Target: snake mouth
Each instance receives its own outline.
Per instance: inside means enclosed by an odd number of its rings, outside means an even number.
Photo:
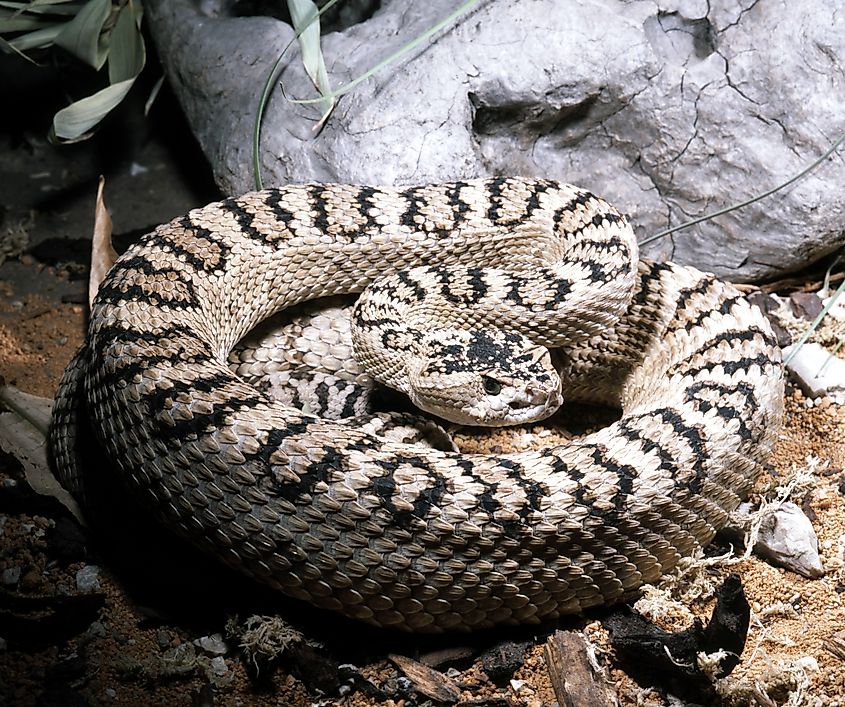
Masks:
[[[528,390],[526,397],[519,399],[515,399],[510,402],[510,407],[514,409],[521,410],[529,408],[539,408],[548,409],[552,412],[556,410],[563,402],[563,396],[559,390],[549,391],[547,388],[542,390]]]

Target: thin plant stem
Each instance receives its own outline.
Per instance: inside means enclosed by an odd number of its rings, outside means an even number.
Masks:
[[[810,326],[799,339],[791,348],[789,353],[784,360],[784,365],[787,366],[819,325],[828,312],[845,289],[845,278],[830,298],[825,306],[814,319]]]
[[[845,140],[844,132],[832,145],[827,151],[797,174],[792,177],[785,182],[763,193],[750,198],[744,201],[704,215],[670,228],[648,237],[639,242],[640,246],[646,245],[673,233],[712,219],[729,212],[742,208],[765,198],[789,186],[799,180],[812,171],[836,151]]]
[[[327,98],[337,98],[349,92],[356,86],[415,47],[439,31],[480,1],[478,0],[467,0],[454,11],[423,33],[404,45],[395,52],[355,79],[329,94],[313,99],[290,99],[292,103],[303,104],[317,103]]]
[[[274,63],[262,89],[253,127],[253,162],[255,185],[258,190],[263,189],[263,180],[261,174],[259,145],[260,147],[261,129],[265,109],[276,82],[283,71],[282,61],[291,45],[295,42],[310,25],[335,4],[339,0],[331,0],[326,5],[322,7],[306,25],[297,30],[293,37],[285,46]]]

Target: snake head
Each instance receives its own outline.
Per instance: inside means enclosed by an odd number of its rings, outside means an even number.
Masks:
[[[521,334],[494,329],[478,330],[442,329],[423,334],[418,342],[416,362],[408,367],[409,397],[414,404],[426,411],[455,423],[480,426],[501,426],[523,424],[543,419],[554,413],[562,402],[560,377],[552,364],[549,350],[532,342]]]

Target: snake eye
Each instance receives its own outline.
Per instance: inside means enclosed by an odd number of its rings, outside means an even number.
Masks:
[[[485,392],[491,395],[498,395],[501,391],[501,384],[494,379],[488,376],[483,376],[483,385]]]

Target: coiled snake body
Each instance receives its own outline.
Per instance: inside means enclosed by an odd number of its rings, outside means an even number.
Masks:
[[[51,441],[62,481],[78,489],[74,433],[78,415],[90,416],[96,439],[129,488],[170,527],[209,553],[291,596],[372,624],[417,631],[468,630],[506,623],[534,623],[624,599],[709,541],[750,488],[778,431],[783,386],[779,353],[764,317],[728,284],[688,267],[639,261],[631,229],[610,206],[581,189],[548,181],[497,179],[402,189],[323,185],[292,186],[244,195],[198,209],[151,232],[120,258],[105,279],[93,307],[87,341],[68,368],[57,395]],[[621,420],[571,443],[535,451],[495,455],[462,454],[394,442],[281,405],[240,378],[226,364],[230,350],[255,324],[298,301],[361,290],[377,277],[421,264],[438,273],[444,266],[467,265],[470,288],[431,283],[482,312],[482,327],[505,321],[536,342],[558,348],[564,399],[606,402],[622,408]],[[499,290],[475,268],[507,269],[515,273]]]

